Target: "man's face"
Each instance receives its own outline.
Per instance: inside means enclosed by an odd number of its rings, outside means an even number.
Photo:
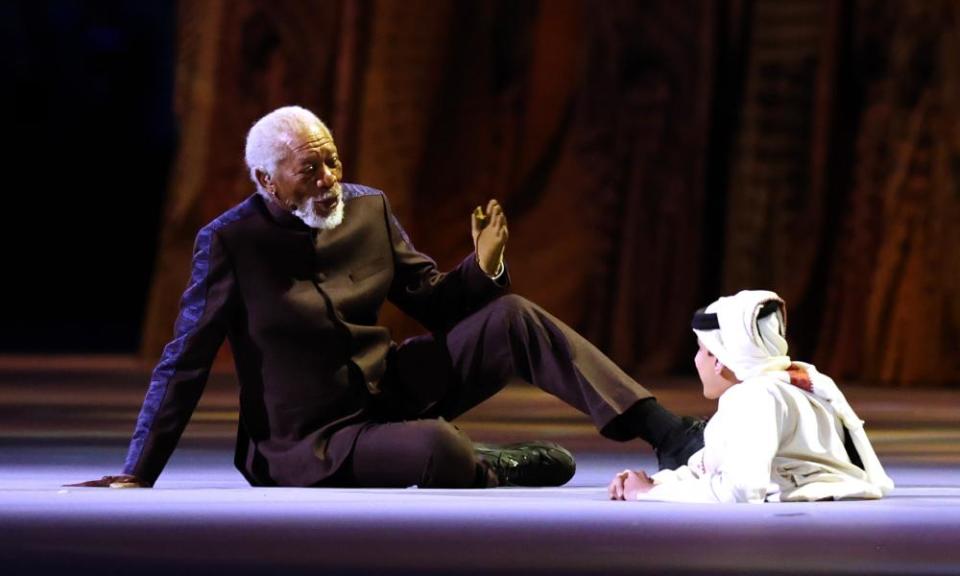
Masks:
[[[272,179],[272,192],[280,203],[313,228],[328,229],[335,227],[343,220],[343,201],[341,187],[342,168],[334,141],[330,133],[318,125],[296,135],[290,152],[278,164]]]
[[[703,396],[709,399],[718,399],[728,388],[732,386],[735,382],[726,378],[724,374],[729,372],[720,364],[718,359],[698,339],[698,349],[694,360],[697,371],[703,386]]]

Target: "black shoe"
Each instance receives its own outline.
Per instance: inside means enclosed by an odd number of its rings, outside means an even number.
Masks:
[[[675,469],[687,464],[688,458],[704,447],[703,435],[706,421],[702,419],[685,416],[681,418],[681,425],[671,432],[667,439],[654,449],[658,460],[659,469]]]
[[[485,463],[496,477],[499,486],[553,487],[563,485],[573,477],[576,469],[574,457],[569,451],[556,443],[536,441],[506,445],[482,444],[474,444],[474,450],[480,460]]]

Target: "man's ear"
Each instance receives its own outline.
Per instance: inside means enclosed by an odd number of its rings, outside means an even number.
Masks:
[[[264,171],[256,168],[255,172],[255,176],[257,180],[261,187],[272,193],[273,191],[272,179],[270,175]]]

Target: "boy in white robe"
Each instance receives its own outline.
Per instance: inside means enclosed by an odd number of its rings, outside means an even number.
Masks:
[[[880,464],[859,419],[831,378],[818,372],[813,365],[790,361],[785,338],[786,315],[783,299],[770,291],[743,291],[733,296],[721,298],[694,315],[693,326],[700,347],[694,360],[707,398],[718,399],[718,410],[704,428],[705,448],[691,456],[686,465],[673,470],[663,470],[650,477],[642,471],[626,470],[615,476],[609,487],[611,499],[692,502],[764,502],[859,498],[876,499],[890,492],[894,485]]]

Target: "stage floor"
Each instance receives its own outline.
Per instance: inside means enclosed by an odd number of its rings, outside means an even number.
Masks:
[[[960,574],[960,393],[919,390],[897,391],[847,387],[848,397],[863,419],[898,489],[883,501],[711,506],[607,501],[605,486],[612,474],[626,467],[654,469],[652,454],[642,443],[617,444],[599,438],[582,416],[535,389],[512,387],[463,419],[462,426],[476,440],[497,441],[544,438],[570,445],[578,459],[578,473],[569,485],[559,489],[431,490],[252,489],[232,467],[233,383],[228,373],[215,376],[186,436],[153,490],[76,489],[60,486],[117,472],[146,382],[144,368],[130,359],[58,359],[31,365],[31,359],[0,362],[0,574],[371,574]],[[701,398],[694,381],[650,382],[665,404],[681,413],[709,414],[713,406]]]

